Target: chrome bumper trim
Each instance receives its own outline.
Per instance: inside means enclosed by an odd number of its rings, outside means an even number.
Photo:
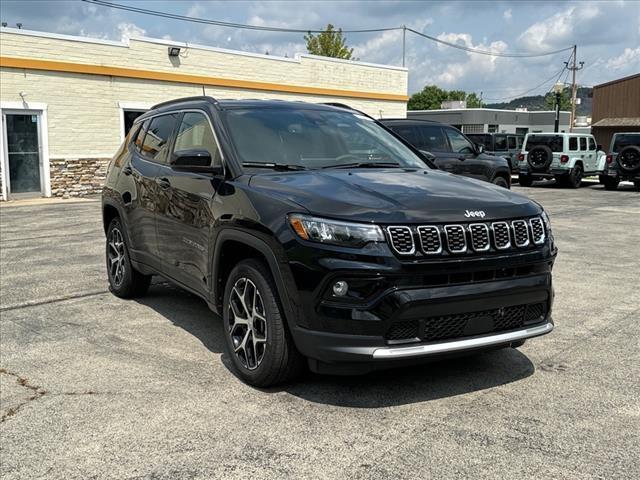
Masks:
[[[373,355],[373,359],[387,359],[411,357],[442,353],[453,352],[461,350],[478,348],[507,343],[538,336],[546,334],[552,331],[555,326],[550,322],[542,325],[515,331],[485,336],[432,344],[416,346],[396,347],[385,347],[374,350]]]

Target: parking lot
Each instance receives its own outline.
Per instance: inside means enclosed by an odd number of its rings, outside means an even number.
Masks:
[[[550,181],[531,188],[513,187],[541,203],[550,214],[560,252],[554,271],[556,331],[517,350],[502,350],[473,357],[357,377],[306,376],[301,382],[278,389],[258,390],[244,385],[229,371],[220,322],[199,299],[158,280],[147,296],[137,301],[123,301],[108,293],[103,259],[104,242],[98,201],[1,207],[0,360],[1,401],[0,452],[3,478],[143,478],[166,479],[201,478],[488,478],[508,475],[514,478],[639,478],[640,424],[640,254],[640,193],[627,184],[613,193],[592,182],[577,190],[559,189]]]

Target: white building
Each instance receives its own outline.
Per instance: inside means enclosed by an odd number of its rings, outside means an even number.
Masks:
[[[26,196],[80,196],[99,192],[104,176],[106,164],[119,145],[135,116],[157,103],[175,98],[204,94],[219,98],[263,98],[317,102],[344,102],[377,117],[404,117],[406,112],[408,73],[404,68],[305,55],[288,58],[250,53],[149,38],[132,38],[127,43],[6,28],[0,30],[0,106],[2,117],[0,178],[2,199]],[[175,57],[169,54],[169,47],[178,47]]]

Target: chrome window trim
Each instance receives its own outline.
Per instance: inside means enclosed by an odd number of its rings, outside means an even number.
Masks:
[[[389,237],[389,242],[392,248],[397,254],[402,255],[411,255],[415,254],[416,250],[415,245],[415,240],[411,228],[405,225],[393,225],[385,227]],[[401,252],[397,250],[394,244],[393,237],[390,229],[401,229],[408,230],[411,237],[412,244],[412,248],[410,252]]]
[[[494,245],[497,251],[498,250],[506,250],[510,249],[512,245],[511,230],[510,226],[509,226],[508,222],[504,221],[498,221],[500,222],[495,222],[491,223],[491,230],[493,234]],[[509,241],[507,245],[503,247],[499,247],[496,242],[495,230],[494,226],[496,225],[505,225],[507,229],[507,233],[509,237]]]
[[[422,225],[417,227],[418,237],[420,242],[420,246],[422,251],[425,255],[432,255],[441,254],[443,250],[443,244],[442,240],[441,231],[437,226],[433,225]],[[422,240],[422,236],[420,230],[423,228],[430,228],[434,229],[437,233],[438,237],[439,247],[437,251],[431,252],[426,251]]]
[[[540,245],[545,243],[546,239],[546,233],[545,226],[543,220],[539,217],[534,217],[529,220],[529,226],[531,227],[532,239],[534,244],[536,245]],[[533,223],[534,221],[538,222],[540,225],[542,229],[542,236],[540,240],[536,242],[535,237]]]
[[[530,240],[529,229],[527,221],[521,219],[519,220],[515,220],[511,222],[511,226],[513,230],[513,239],[516,247],[520,248],[524,248],[530,244]],[[526,242],[521,244],[518,243],[517,238],[515,227],[515,223],[520,223],[524,224],[525,229],[527,237]]]
[[[470,234],[471,242],[471,246],[474,252],[484,252],[490,250],[491,246],[491,239],[489,229],[485,223],[474,223],[468,225],[468,229]],[[472,227],[477,226],[483,227],[486,233],[487,237],[487,246],[481,249],[477,249],[474,244],[474,241]]]
[[[450,224],[444,226],[444,230],[447,243],[447,249],[452,253],[463,253],[467,252],[468,248],[466,234],[466,230],[463,225],[457,224]],[[464,245],[463,249],[455,250],[451,249],[448,231],[447,232],[448,227],[456,227],[461,228],[464,239]]]

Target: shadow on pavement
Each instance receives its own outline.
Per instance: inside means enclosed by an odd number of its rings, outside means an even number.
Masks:
[[[516,349],[503,349],[461,358],[437,361],[419,365],[380,371],[358,376],[332,376],[307,373],[295,383],[278,388],[261,390],[267,392],[285,392],[310,402],[356,408],[379,408],[434,400],[482,390],[514,382],[532,375],[536,369],[528,357]],[[235,376],[234,368],[227,355],[221,319],[212,312],[203,300],[179,288],[167,283],[160,283],[152,286],[147,295],[137,300],[141,304],[153,309],[179,327],[198,338],[209,351],[222,354],[221,361]]]

